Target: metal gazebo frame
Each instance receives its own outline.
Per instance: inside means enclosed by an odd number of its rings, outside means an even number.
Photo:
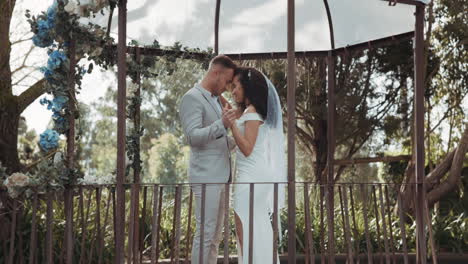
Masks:
[[[287,58],[287,105],[288,109],[295,109],[295,99],[296,79],[289,76],[295,76],[295,57],[327,57],[328,71],[328,136],[327,172],[326,199],[329,226],[333,226],[333,217],[334,191],[333,187],[335,138],[335,122],[334,118],[335,104],[335,57],[349,50],[355,50],[366,49],[372,46],[381,46],[396,41],[406,40],[414,36],[415,100],[415,140],[416,206],[416,226],[417,238],[416,255],[417,263],[426,263],[426,245],[424,213],[425,207],[424,140],[424,65],[423,61],[425,4],[415,0],[385,0],[391,5],[397,4],[412,5],[416,7],[415,20],[415,31],[355,45],[344,48],[335,49],[333,24],[327,0],[324,0],[329,24],[331,46],[331,50],[321,51],[295,52],[295,0],[288,0],[287,9],[287,53],[226,54],[234,59],[254,59]],[[127,0],[120,0],[118,4],[119,11],[118,18],[118,43],[117,47],[118,59],[118,106],[117,113],[118,117],[117,140],[117,179],[116,232],[115,236],[116,248],[115,263],[123,263],[124,257],[124,234],[125,198],[124,187],[125,165],[125,141],[126,129],[125,125],[126,93],[126,53],[134,54],[137,49],[137,54],[156,55],[162,54],[162,50],[144,48],[130,48],[126,46]],[[296,119],[294,111],[288,111],[288,205],[295,205],[295,129]],[[328,263],[335,263],[334,248],[334,228],[328,228]],[[214,27],[215,36],[214,51],[218,54],[219,25],[220,7],[221,1],[217,0]],[[295,233],[295,206],[288,206],[288,233]],[[288,250],[288,263],[296,263],[295,239],[289,239]],[[69,146],[69,151],[74,146]]]

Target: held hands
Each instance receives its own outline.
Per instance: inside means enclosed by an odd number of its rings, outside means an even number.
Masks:
[[[235,121],[237,117],[237,111],[236,109],[232,109],[230,105],[228,103],[223,109],[222,121],[224,125],[225,128],[231,128]]]

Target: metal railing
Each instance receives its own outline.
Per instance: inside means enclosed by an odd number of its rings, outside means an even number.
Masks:
[[[29,198],[11,200],[10,211],[2,216],[10,226],[9,240],[0,242],[0,262],[9,263],[114,263],[115,243],[122,242],[125,246],[125,263],[190,263],[190,253],[195,227],[193,194],[189,184],[164,185],[160,184],[126,184],[125,189],[125,213],[123,241],[116,241],[116,185],[97,185],[75,186],[63,192],[35,193]],[[288,215],[286,209],[279,211],[277,200],[278,189],[287,184],[269,183],[275,191],[275,205],[271,218],[274,234],[272,263],[276,263],[276,254],[280,255],[283,261],[288,254],[288,241],[294,238],[297,253],[304,263],[327,263],[330,256],[341,255],[349,263],[398,263],[409,263],[409,254],[416,251],[415,227],[411,219],[402,211],[401,200],[398,194],[399,185],[361,183],[357,184],[336,184],[331,187],[308,182],[296,182],[296,233],[292,237],[288,232]],[[230,263],[236,254],[236,246],[233,210],[229,203],[233,184],[224,184],[226,208],[223,237],[219,250],[221,263]],[[256,185],[266,183],[248,183],[250,187],[250,207],[249,224],[253,222],[253,199]],[[333,247],[329,247],[327,234],[331,225],[334,230]],[[202,207],[203,212],[206,189],[206,184],[202,184]],[[334,206],[327,205],[327,195],[333,195]],[[71,262],[66,261],[67,249],[72,251]],[[203,235],[204,216],[202,212],[200,230]],[[249,227],[249,238],[252,242],[253,230]],[[251,257],[256,248],[250,247]],[[73,241],[70,246],[67,241]]]

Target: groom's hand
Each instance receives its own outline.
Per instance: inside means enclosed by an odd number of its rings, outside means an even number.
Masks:
[[[236,115],[236,110],[234,109],[230,109],[227,107],[226,106],[223,110],[223,114],[222,119],[223,124],[226,129],[231,127],[234,121],[235,121]]]

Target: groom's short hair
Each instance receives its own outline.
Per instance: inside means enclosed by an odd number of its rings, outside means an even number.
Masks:
[[[226,68],[236,70],[237,66],[228,56],[224,55],[221,54],[213,58],[210,63],[210,69],[212,65],[220,65]]]

